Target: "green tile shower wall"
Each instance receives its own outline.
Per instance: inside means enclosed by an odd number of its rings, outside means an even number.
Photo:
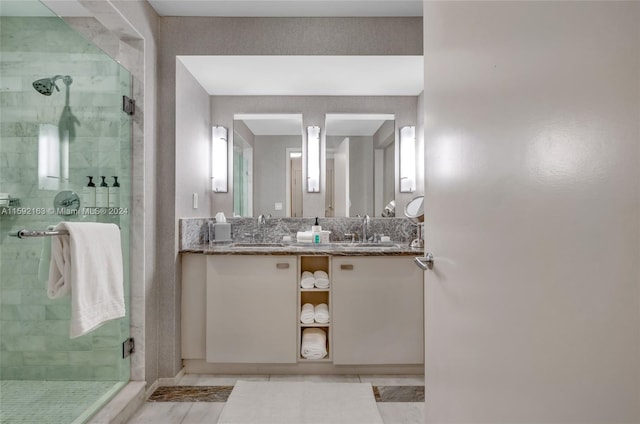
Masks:
[[[67,189],[80,193],[88,175],[106,175],[111,185],[113,175],[117,175],[121,184],[120,205],[130,211],[130,158],[131,154],[129,118],[121,111],[121,96],[130,92],[130,76],[119,65],[57,18],[1,17],[0,25],[0,190],[20,199],[20,206],[26,208],[49,208],[57,191],[39,190],[37,177],[38,133],[40,123],[57,124],[62,113],[65,100],[65,85],[60,79],[57,83],[61,90],[48,97],[37,93],[31,85],[34,80],[59,74],[72,76],[73,82],[70,87],[70,108],[80,123],[76,126],[76,137],[70,142],[69,169],[70,180]],[[129,334],[129,318],[113,321],[89,334],[73,340],[69,338],[70,299],[51,300],[47,297],[45,283],[37,279],[42,239],[19,239],[7,236],[10,231],[20,228],[41,228],[66,220],[82,220],[118,223],[122,231],[126,302],[129,311],[129,229],[130,215],[60,217],[56,215],[0,215],[0,378],[4,380],[129,380],[129,360],[121,359],[121,343]]]

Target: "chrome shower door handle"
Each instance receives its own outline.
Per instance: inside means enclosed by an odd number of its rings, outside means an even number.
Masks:
[[[424,257],[415,257],[414,260],[415,264],[419,267],[424,270],[432,270],[434,265],[434,256],[430,253],[425,253]]]

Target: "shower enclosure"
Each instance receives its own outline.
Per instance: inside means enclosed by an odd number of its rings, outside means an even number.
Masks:
[[[43,423],[60,424],[85,422],[129,381],[130,357],[123,358],[123,342],[129,338],[129,264],[131,128],[130,116],[123,112],[123,95],[131,95],[131,77],[127,71],[36,0],[3,1],[0,6],[0,423]],[[43,230],[62,221],[113,222],[120,226],[124,267],[126,317],[108,322],[87,335],[70,339],[71,298],[49,299],[47,293],[48,260],[43,252],[48,237],[19,238],[11,235],[20,230]],[[88,181],[88,175],[100,184],[104,175],[110,196],[108,207],[96,208],[81,194]],[[121,186],[114,187],[115,176]]]

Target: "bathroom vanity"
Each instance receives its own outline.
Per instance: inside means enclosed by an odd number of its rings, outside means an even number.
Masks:
[[[367,372],[414,372],[423,366],[423,290],[422,273],[413,263],[413,257],[421,253],[404,244],[372,245],[338,243],[322,245],[267,245],[230,244],[221,246],[194,248],[182,252],[182,354],[187,372],[276,372],[280,370],[288,372],[352,372],[358,367],[367,366]],[[322,359],[312,360],[303,358],[300,352],[302,333],[308,327],[319,327],[326,331],[328,355]],[[306,303],[327,303],[331,320],[327,323],[302,324],[300,318],[301,306]],[[329,275],[330,285],[328,289],[302,288],[300,282],[302,271],[324,271]]]

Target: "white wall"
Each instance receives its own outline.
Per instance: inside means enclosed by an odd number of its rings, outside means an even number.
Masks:
[[[176,139],[181,141],[176,144],[176,161],[187,165],[176,169],[176,193],[175,210],[176,216],[187,218],[192,217],[206,217],[211,216],[211,207],[210,203],[211,193],[211,152],[210,148],[212,127],[211,128],[209,95],[183,64],[180,59],[176,59]],[[192,199],[194,193],[198,194],[198,208],[194,210]],[[228,133],[233,128],[227,128]]]
[[[349,163],[350,187],[349,189],[351,204],[349,216],[364,215],[374,216],[374,193],[373,189],[374,185],[374,168],[373,137],[357,136],[349,136]]]
[[[436,257],[435,272],[426,272],[426,423],[640,423],[640,2],[436,2],[424,1],[426,183],[426,244]]]
[[[287,212],[286,201],[286,186],[287,148],[293,148],[302,149],[302,136],[255,136],[254,155],[254,198],[254,216],[270,214],[274,217],[285,217]],[[282,210],[275,210],[275,202],[282,203]]]
[[[254,142],[255,136],[244,122],[239,120],[235,120],[233,126],[230,130],[231,130],[239,134],[241,138],[245,141],[252,147],[254,146]]]

